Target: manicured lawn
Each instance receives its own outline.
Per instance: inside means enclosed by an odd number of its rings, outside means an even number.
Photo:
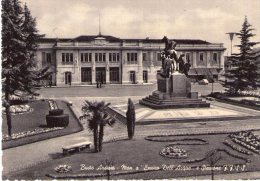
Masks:
[[[33,111],[28,113],[15,115],[12,115],[12,133],[18,133],[26,131],[31,131],[38,128],[42,128],[46,127],[46,121],[45,117],[48,113],[50,109],[47,101],[35,101],[28,104],[34,109],[33,110]],[[64,113],[69,115],[69,117],[70,121],[69,126],[64,129],[56,131],[53,131],[32,136],[18,139],[5,142],[2,142],[3,148],[4,149],[5,149],[26,144],[42,140],[51,138],[68,134],[80,131],[82,128],[79,122],[65,102],[57,100],[57,104],[60,109],[64,109]],[[3,118],[2,127],[2,134],[7,134],[6,114],[2,114],[2,120]]]
[[[159,153],[165,146],[174,143],[172,142],[158,142],[145,140],[144,137],[138,137],[132,140],[124,140],[112,143],[104,144],[103,152],[97,153],[92,153],[87,151],[63,157],[40,164],[28,169],[22,170],[18,172],[4,176],[4,179],[51,179],[51,177],[47,177],[46,174],[50,174],[58,176],[74,176],[80,174],[85,174],[85,180],[89,174],[105,173],[105,171],[96,169],[102,164],[106,164],[106,160],[112,161],[116,170],[111,172],[112,174],[118,172],[133,172],[138,166],[143,173],[130,174],[115,176],[111,176],[111,179],[167,179],[185,176],[206,175],[210,174],[210,171],[192,170],[168,170],[152,171],[144,173],[143,171],[146,166],[163,168],[163,165],[186,166],[199,166],[206,165],[208,161],[203,161],[195,163],[182,163],[186,160],[199,159],[204,158],[207,152],[214,149],[223,149],[234,155],[250,159],[250,164],[243,160],[229,155],[224,152],[221,152],[221,159],[217,165],[219,166],[224,165],[245,164],[245,171],[251,171],[260,170],[260,156],[254,153],[253,155],[246,155],[236,151],[226,146],[222,142],[227,139],[232,142],[228,137],[228,134],[218,134],[214,135],[203,135],[181,136],[175,136],[176,139],[190,138],[195,139],[202,139],[209,143],[205,145],[176,145],[180,148],[186,150],[189,154],[187,158],[181,159],[173,159],[160,156]],[[54,167],[65,164],[72,166],[72,171],[66,174],[60,174],[55,172]],[[86,167],[93,166],[95,170],[81,170],[81,164],[85,164]],[[134,170],[130,171],[122,170],[122,164],[133,168]],[[226,172],[222,171],[215,171],[218,173],[229,173],[236,172],[235,170]]]

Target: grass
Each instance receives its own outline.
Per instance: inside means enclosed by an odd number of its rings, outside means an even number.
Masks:
[[[17,133],[30,130],[34,130],[34,129],[42,127],[46,127],[46,122],[45,117],[48,113],[50,109],[47,101],[35,101],[28,104],[33,108],[33,111],[29,113],[22,114],[16,115],[12,115],[12,133]],[[65,135],[80,131],[82,130],[82,128],[79,122],[71,110],[67,105],[65,102],[57,100],[58,107],[61,109],[64,109],[64,114],[68,114],[70,119],[69,126],[62,130],[54,131],[40,134],[23,138],[5,142],[2,142],[2,149],[6,149],[31,143],[51,138]],[[7,131],[6,118],[5,114],[2,114],[3,121],[2,128],[2,134],[7,134]]]
[[[177,146],[189,152],[189,157],[186,159],[171,159],[160,156],[159,153],[168,143],[148,141],[143,139],[145,137],[139,137],[132,140],[127,140],[106,144],[104,144],[103,152],[97,153],[92,153],[87,151],[53,160],[43,163],[37,165],[28,169],[22,170],[12,174],[6,175],[3,179],[51,179],[45,175],[48,174],[52,174],[60,176],[67,176],[64,174],[59,174],[54,171],[55,167],[61,164],[66,164],[72,166],[72,171],[67,175],[84,174],[92,174],[103,173],[106,171],[99,170],[95,170],[101,165],[106,163],[106,160],[112,161],[114,166],[116,167],[116,171],[111,171],[111,173],[120,172],[127,172],[121,169],[123,164],[131,167],[135,170],[139,166],[139,170],[143,170],[146,165],[150,167],[158,167],[162,168],[163,165],[199,166],[207,164],[207,162],[205,161],[190,164],[182,162],[185,160],[194,159],[199,159],[204,157],[208,151],[215,149],[224,149],[233,154],[249,158],[252,162],[246,165],[246,171],[252,171],[259,170],[260,159],[259,155],[254,154],[250,156],[246,156],[231,149],[222,143],[226,139],[228,139],[228,134],[218,134],[216,135],[205,135],[183,136],[176,136],[176,139],[192,138],[193,139],[203,139],[210,143],[206,145],[179,145]],[[185,176],[206,175],[210,174],[210,171],[192,170],[167,170],[169,171],[162,170],[160,171],[155,171],[144,173],[130,174],[118,176],[111,176],[111,179],[163,179],[181,177]],[[221,151],[222,160],[217,164],[221,165],[240,164],[246,164],[246,161],[233,157]],[[91,166],[95,168],[94,170],[81,170],[81,164],[85,164],[86,167]],[[226,173],[237,172],[233,170],[230,172],[218,171],[218,173]]]

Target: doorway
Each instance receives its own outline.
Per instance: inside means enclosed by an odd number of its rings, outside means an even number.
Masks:
[[[72,77],[71,72],[65,72],[65,84],[67,85],[71,85],[71,79]]]
[[[97,67],[96,70],[96,82],[98,82],[104,84],[106,83],[106,68],[104,67]]]
[[[136,78],[135,71],[130,71],[130,82],[133,84],[137,83],[136,82]]]

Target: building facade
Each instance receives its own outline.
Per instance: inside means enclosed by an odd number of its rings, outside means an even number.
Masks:
[[[156,76],[161,67],[160,51],[164,49],[164,44],[161,39],[122,39],[111,36],[99,35],[94,36],[82,36],[72,39],[58,39],[44,38],[39,41],[36,55],[39,69],[48,65],[53,73],[49,80],[51,84],[59,86],[70,85],[94,84],[100,82],[108,84],[134,84],[153,83],[157,81]],[[185,61],[190,61],[192,69],[188,72],[192,80],[198,80],[211,76],[217,79],[219,73],[224,67],[224,53],[225,49],[222,44],[211,43],[200,40],[174,39],[177,43],[176,49],[179,55],[184,54]]]

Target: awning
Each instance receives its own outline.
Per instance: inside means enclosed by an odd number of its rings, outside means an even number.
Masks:
[[[211,74],[216,75],[218,75],[219,74],[216,68],[211,68],[209,69],[211,73]]]
[[[197,75],[196,71],[194,70],[196,69],[191,69],[188,71],[188,75],[192,76],[193,75]]]

